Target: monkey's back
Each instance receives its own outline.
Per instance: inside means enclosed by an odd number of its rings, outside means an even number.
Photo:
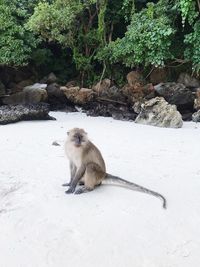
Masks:
[[[83,153],[82,157],[85,159],[86,163],[86,164],[91,163],[95,163],[101,168],[103,172],[106,172],[106,168],[105,163],[100,151],[99,150],[91,141],[88,141],[87,146],[86,144],[84,151],[83,149]]]

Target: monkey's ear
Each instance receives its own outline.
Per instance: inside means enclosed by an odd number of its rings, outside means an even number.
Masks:
[[[69,131],[68,130],[67,135],[69,135]]]

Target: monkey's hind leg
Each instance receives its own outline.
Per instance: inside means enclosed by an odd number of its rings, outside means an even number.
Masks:
[[[82,180],[84,182],[84,186],[76,190],[75,194],[79,194],[88,192],[92,191],[95,187],[101,184],[104,174],[100,167],[96,164],[94,163],[90,163],[86,166],[86,170],[84,176]]]

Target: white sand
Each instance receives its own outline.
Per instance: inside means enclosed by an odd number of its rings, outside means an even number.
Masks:
[[[200,150],[200,124],[184,123],[183,129],[168,129],[145,126],[127,122],[117,121],[110,118],[91,118],[79,113],[67,114],[53,111],[52,115],[56,117],[58,121],[44,121],[22,122],[0,127],[0,149],[1,153],[0,166],[0,267],[200,267],[200,262]],[[67,130],[75,126],[84,127],[95,144],[100,148],[107,163],[107,171],[140,184],[165,195],[168,201],[168,209],[163,211],[161,201],[155,197],[115,186],[103,185],[91,193],[79,195],[65,195],[65,188],[60,185],[69,179],[69,172],[68,163],[64,153],[63,146]],[[62,146],[51,146],[54,140],[59,142]]]

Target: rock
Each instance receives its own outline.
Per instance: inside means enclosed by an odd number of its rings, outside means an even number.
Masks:
[[[33,90],[46,89],[47,85],[48,84],[35,83],[35,84],[24,87],[23,91]]]
[[[47,97],[47,93],[45,89],[41,89],[27,88],[27,86],[25,90],[24,88],[24,91],[4,97],[2,100],[3,104],[11,105],[22,104],[37,104],[37,103],[46,101]]]
[[[200,122],[200,110],[196,111],[198,112],[193,113],[192,117],[192,121],[195,122]]]
[[[40,103],[38,104],[32,105],[34,104],[24,105],[19,105],[5,106],[1,106],[0,109],[0,125],[3,125],[20,121],[27,120],[54,120],[56,119],[50,116],[49,115],[49,105],[45,103]]]
[[[68,81],[65,86],[69,88],[71,87],[75,87],[78,86],[76,81],[71,80],[73,81]]]
[[[50,104],[51,108],[51,110],[55,110],[62,109],[68,106],[65,105],[68,104],[69,104],[67,99],[63,91],[60,90],[60,86],[56,83],[52,83],[48,85],[46,89],[48,96],[48,103]]]
[[[181,112],[183,122],[184,121],[191,121],[192,120],[192,116],[193,112],[188,110],[183,110],[185,111]]]
[[[131,104],[135,104],[134,103],[139,101],[140,103],[142,100],[142,99],[150,97],[150,98],[155,97],[155,95],[154,88],[152,84],[149,84],[143,85],[135,83],[135,86],[125,85],[122,89],[122,93],[127,97],[127,101]]]
[[[199,110],[200,108],[200,88],[198,88],[196,92],[196,97],[194,101],[194,109]]]
[[[155,86],[154,85],[155,90],[158,94],[160,96],[164,97],[167,102],[171,104],[175,104],[177,106],[178,110],[191,109],[193,109],[194,99],[194,95],[191,90],[185,87],[186,86],[180,83],[168,82],[170,83],[161,83]]]
[[[65,87],[61,87],[60,90],[63,91],[67,99],[71,101],[72,103],[77,104],[83,105],[89,102],[93,99],[94,95],[93,90],[86,88],[74,87],[69,88]]]
[[[106,93],[109,88],[110,88],[111,84],[111,80],[106,78],[107,79],[103,79],[101,83],[99,81],[97,84],[92,87],[92,88],[95,92],[99,94]]]
[[[94,116],[94,117],[98,116],[109,117],[113,117],[114,119],[123,120],[134,121],[137,115],[131,110],[126,106],[118,105],[119,104],[115,105],[110,103],[109,104],[96,102],[91,102],[91,103],[85,106],[84,105],[84,110],[88,116]]]
[[[166,68],[156,68],[151,72],[150,77],[150,82],[154,85],[161,83],[167,82],[167,78],[168,74]]]
[[[47,76],[47,84],[55,83],[57,80],[57,79],[56,75],[52,72]]]
[[[128,85],[131,87],[140,87],[144,85],[145,83],[145,81],[143,77],[139,72],[135,71],[132,71],[128,73],[127,76]]]
[[[52,145],[55,146],[60,146],[60,145],[57,141],[53,141]]]
[[[49,84],[46,88],[46,92],[47,90],[48,97],[58,97],[56,98],[64,97],[64,95],[63,91],[60,90],[60,86],[56,83],[53,83]]]
[[[141,105],[141,111],[137,117],[135,121],[137,123],[161,127],[178,128],[182,127],[183,123],[181,115],[177,110],[176,106],[168,104],[163,97],[157,97],[147,101]]]
[[[32,86],[33,82],[32,80],[28,79],[26,80],[24,80],[20,82],[17,84],[12,84],[12,87],[9,88],[15,88],[16,91],[21,91],[26,87]]]
[[[187,73],[181,73],[179,76],[178,81],[176,82],[184,84],[187,87],[200,87],[200,81],[194,77],[193,77]]]
[[[5,85],[0,81],[0,96],[7,94],[6,93]]]

